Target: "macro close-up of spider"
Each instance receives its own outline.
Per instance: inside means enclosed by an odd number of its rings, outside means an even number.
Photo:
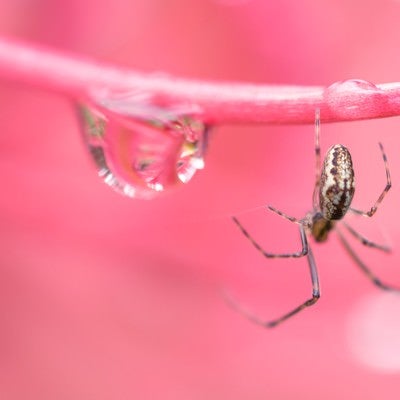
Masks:
[[[290,311],[275,319],[266,321],[251,313],[234,300],[228,296],[228,303],[235,309],[252,321],[266,328],[272,328],[310,306],[314,305],[320,297],[320,287],[316,263],[307,237],[312,236],[315,242],[320,243],[327,241],[330,232],[335,231],[343,247],[354,262],[374,285],[384,290],[400,291],[400,289],[382,282],[359,257],[341,231],[340,226],[344,227],[350,234],[364,246],[377,249],[387,253],[392,250],[387,246],[379,244],[369,240],[343,220],[348,212],[367,217],[373,216],[391,187],[391,179],[386,155],[383,145],[379,143],[386,173],[386,185],[373,206],[367,211],[350,208],[355,190],[355,183],[352,159],[349,150],[341,144],[336,144],[329,148],[321,165],[320,136],[320,111],[318,108],[315,113],[315,148],[316,170],[315,184],[312,198],[313,206],[312,211],[308,212],[304,217],[299,219],[288,215],[272,206],[268,205],[267,208],[271,211],[299,226],[302,247],[300,251],[292,253],[275,254],[267,251],[258,243],[239,221],[236,217],[231,217],[243,234],[265,258],[294,258],[307,257],[312,285],[312,297]]]
[[[0,0],[0,157],[2,185],[0,200],[0,371],[0,400],[96,399],[211,400],[398,400],[400,391],[400,141],[400,59],[397,55],[400,41],[400,0],[383,1],[149,0],[60,1],[40,0]]]

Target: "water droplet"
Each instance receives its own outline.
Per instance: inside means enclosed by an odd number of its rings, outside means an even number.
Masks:
[[[84,137],[98,170],[98,174],[104,182],[123,195],[138,198],[150,198],[178,184],[187,183],[191,180],[197,170],[204,168],[204,156],[207,146],[208,128],[196,115],[198,111],[195,106],[163,108],[150,103],[143,96],[119,94],[113,95],[103,95],[94,101],[89,101],[79,105],[79,110],[83,126]]]
[[[343,119],[347,118],[352,119],[362,111],[363,116],[372,118],[381,115],[382,109],[386,101],[383,91],[371,82],[359,79],[350,79],[333,83],[324,91],[324,97],[327,104],[336,117]]]

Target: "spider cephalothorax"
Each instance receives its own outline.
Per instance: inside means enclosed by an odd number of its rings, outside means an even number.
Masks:
[[[323,242],[327,240],[329,232],[333,229],[335,222],[331,220],[324,218],[321,212],[317,212],[310,215],[310,219],[309,230],[316,242]]]

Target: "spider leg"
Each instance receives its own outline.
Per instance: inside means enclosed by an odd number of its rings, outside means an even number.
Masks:
[[[240,313],[253,322],[266,328],[273,328],[301,311],[307,307],[311,306],[317,302],[320,297],[320,289],[316,265],[312,251],[308,244],[306,237],[304,233],[304,229],[301,225],[300,228],[301,236],[305,238],[305,245],[308,249],[307,255],[312,286],[312,297],[307,300],[289,312],[274,320],[266,321],[260,318],[246,309],[228,294],[225,291],[225,298],[229,305],[236,311]]]
[[[383,200],[386,194],[387,194],[391,187],[391,181],[390,172],[388,166],[387,158],[382,144],[380,142],[379,145],[381,150],[385,168],[386,172],[386,178],[387,182],[385,187],[378,199],[368,212],[362,211],[351,208],[350,210],[355,213],[361,215],[369,217],[372,217],[375,213],[376,212],[379,205]]]
[[[267,205],[267,208],[271,211],[288,220],[294,223],[301,224],[303,224],[303,220],[301,218],[301,220],[297,218],[290,216],[275,208],[273,206]]]
[[[260,244],[255,240],[243,226],[236,217],[232,217],[232,219],[236,224],[244,235],[263,256],[267,258],[298,258],[307,255],[309,249],[304,228],[300,229],[300,233],[302,244],[302,250],[297,252],[280,254],[270,253],[264,250]]]
[[[360,258],[353,249],[345,238],[341,231],[337,227],[336,231],[341,242],[343,246],[353,260],[360,268],[371,281],[374,285],[384,290],[393,291],[400,291],[400,288],[383,283],[371,270]]]
[[[320,183],[321,167],[321,162],[320,139],[320,110],[317,108],[315,112],[315,157],[316,161],[315,172],[316,176],[315,177],[315,182],[313,194],[313,206],[314,210],[318,210],[318,203],[317,194],[319,190]]]
[[[368,247],[375,248],[383,251],[388,253],[392,252],[390,247],[386,245],[382,245],[369,240],[358,232],[352,227],[345,222],[343,222],[343,224],[350,234],[351,234],[362,244]]]

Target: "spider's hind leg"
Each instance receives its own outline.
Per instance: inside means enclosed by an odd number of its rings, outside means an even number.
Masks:
[[[320,137],[320,109],[317,108],[315,112],[315,163],[316,161],[315,170],[315,183],[313,193],[313,209],[317,211],[318,205],[318,193],[320,185],[321,165],[321,160]]]
[[[392,184],[391,183],[391,178],[387,160],[387,157],[383,147],[382,143],[379,143],[379,144],[383,159],[386,173],[386,185],[379,197],[375,203],[371,208],[371,209],[367,211],[363,211],[351,208],[350,210],[356,214],[362,215],[364,216],[371,217],[374,215],[384,198],[391,188]]]
[[[336,231],[341,243],[350,256],[357,265],[372,283],[378,287],[384,290],[393,291],[400,291],[400,287],[389,285],[381,281],[372,271],[361,259],[356,253],[347,240],[344,236],[342,232],[337,227]]]
[[[391,248],[387,245],[383,245],[372,241],[368,239],[362,235],[352,227],[350,225],[343,221],[343,225],[353,237],[354,237],[363,245],[367,247],[375,248],[382,251],[389,253],[391,252]]]

